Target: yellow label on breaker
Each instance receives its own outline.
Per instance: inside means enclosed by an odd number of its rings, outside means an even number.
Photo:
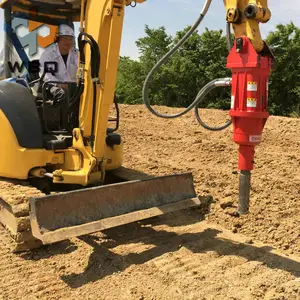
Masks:
[[[247,89],[247,91],[257,91],[258,89],[258,83],[256,82],[248,82]]]
[[[247,98],[247,107],[253,108],[257,106],[257,99],[255,98]]]

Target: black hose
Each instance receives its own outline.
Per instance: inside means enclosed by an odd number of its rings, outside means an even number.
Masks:
[[[95,47],[95,46],[92,41],[88,40],[84,40],[83,43],[85,44],[89,44],[91,49],[91,74],[92,78],[94,78],[98,76],[98,73],[97,73],[99,69],[98,58],[97,51]]]
[[[94,146],[94,141],[95,135],[94,137],[95,127],[96,110],[96,104],[97,96],[96,98],[97,93],[96,88],[96,84],[97,83],[93,82],[93,109],[92,113],[91,128],[91,135],[90,139],[91,145],[92,150]]]
[[[89,44],[91,49],[91,74],[93,79],[98,78],[99,74],[101,57],[100,55],[100,51],[97,43],[92,36],[87,33],[81,32],[79,35],[78,40],[80,55],[80,60],[82,64],[85,64],[84,49],[85,44]],[[82,40],[80,39],[84,36],[88,38],[87,40]]]
[[[78,42],[80,55],[80,63],[84,65],[85,64],[84,45],[89,44],[91,48],[91,75],[92,79],[97,78],[99,73],[100,65],[100,54],[98,46],[95,40],[89,41],[91,40],[81,40],[80,38],[84,35],[90,36],[88,34],[84,33],[80,33],[78,38]],[[70,112],[71,108],[80,100],[80,96],[81,96],[84,90],[84,86],[82,82],[80,82],[74,94],[70,100],[69,103],[67,112]]]
[[[202,127],[208,130],[213,131],[220,131],[225,129],[231,125],[232,124],[232,120],[230,120],[226,123],[223,125],[219,127],[211,127],[209,126],[201,120],[198,109],[199,107],[199,103],[195,108],[194,112],[197,120]]]
[[[96,83],[100,84],[99,74],[100,70],[100,53],[98,45],[94,39],[93,38],[93,37],[88,34],[85,35],[91,40],[86,42],[89,43],[91,47],[91,57],[92,55],[91,62],[91,68],[93,84],[93,103],[92,110],[91,131],[91,146],[93,150],[94,144],[95,126],[96,114],[97,94],[97,90]]]
[[[116,128],[112,131],[114,132],[118,130],[119,129],[119,125],[120,115],[118,103],[115,97],[115,101],[116,117],[117,121],[116,122]]]
[[[88,43],[90,45],[91,49],[91,70],[92,78],[98,78],[100,69],[100,62],[101,60],[100,51],[97,43],[92,36],[87,33],[81,33],[81,35],[85,36],[89,39],[88,40],[84,40],[84,43]]]
[[[69,103],[66,112],[67,116],[71,111],[71,110],[75,104],[77,104],[84,90],[84,81],[80,79],[79,84],[78,84],[74,93],[69,101]],[[82,34],[81,32],[78,37],[78,45],[79,49],[80,63],[81,65],[85,65],[85,58],[84,51],[85,41],[83,41],[81,40]]]
[[[153,109],[150,103],[149,94],[149,86],[152,78],[154,74],[169,58],[173,56],[176,51],[182,46],[195,31],[201,23],[205,16],[211,4],[211,0],[206,0],[203,8],[197,20],[183,37],[168,53],[164,55],[152,69],[147,76],[144,84],[142,93],[143,97],[144,103],[150,112],[156,116],[167,119],[171,119],[179,117],[184,115],[194,108],[197,120],[200,124],[200,125],[209,130],[222,130],[230,125],[232,122],[231,120],[223,126],[219,127],[210,127],[205,124],[201,119],[198,112],[198,108],[205,95],[215,87],[219,86],[220,82],[225,83],[223,86],[229,85],[231,78],[216,79],[209,83],[204,87],[200,91],[192,103],[185,109],[181,112],[176,114],[170,115],[161,114]]]
[[[77,88],[74,94],[70,100],[68,105],[67,112],[68,114],[71,111],[75,104],[77,104],[80,99],[81,96],[84,90],[84,85],[80,83],[77,87]]]
[[[85,44],[89,44],[91,51],[91,74],[93,85],[93,100],[92,111],[91,130],[91,134],[90,139],[92,150],[94,146],[94,139],[96,115],[97,93],[97,84],[100,84],[99,71],[100,73],[100,65],[101,59],[100,52],[98,44],[94,39],[92,36],[87,33],[81,32],[78,38],[78,42],[80,51],[81,52],[80,59],[84,64],[85,62],[85,58],[83,53]],[[85,40],[81,40],[81,39],[84,35],[87,39]],[[71,107],[75,104],[71,103],[69,107]]]
[[[85,65],[85,61],[84,48],[85,44],[83,40],[82,42],[82,37],[83,33],[81,32],[80,32],[77,40],[79,49],[80,63],[84,65]]]
[[[226,28],[226,32],[227,44],[229,52],[230,52],[233,46],[233,43],[231,35],[231,23],[227,22]]]
[[[119,125],[120,115],[119,108],[116,96],[114,97],[114,101],[116,112],[116,127],[114,129],[110,129],[109,128],[110,132],[114,132],[118,130],[119,129]]]
[[[202,120],[199,113],[199,109],[200,103],[198,102],[199,103],[195,106],[194,111],[196,118],[199,124],[204,128],[211,131],[220,131],[225,129],[228,127],[232,124],[232,120],[231,119],[226,123],[222,126],[218,127],[213,127],[209,126],[205,123]],[[226,32],[227,44],[229,52],[230,52],[233,46],[233,43],[231,37],[231,23],[228,22],[226,28]]]

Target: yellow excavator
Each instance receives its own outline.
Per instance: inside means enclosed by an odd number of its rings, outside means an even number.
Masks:
[[[28,72],[26,76],[0,81],[0,125],[2,134],[0,152],[0,221],[7,231],[10,244],[13,252],[25,251],[48,244],[137,221],[170,212],[200,205],[200,201],[195,193],[192,174],[188,173],[157,177],[123,167],[123,147],[122,138],[117,132],[119,125],[119,113],[115,119],[110,117],[110,110],[114,105],[118,113],[118,105],[115,100],[115,90],[124,15],[127,6],[133,6],[146,0],[51,0],[6,0],[1,3],[5,18],[5,62],[9,60],[9,55],[13,45],[22,60],[26,60],[23,50],[11,25],[15,17],[51,25],[80,23],[78,40],[79,56],[78,78],[76,84],[68,82],[69,92],[67,106],[61,107],[60,103],[54,105],[47,93],[47,85],[54,82],[46,82],[43,75]],[[260,36],[258,24],[269,20],[270,14],[266,1],[229,1],[223,1],[226,9],[228,25],[232,23],[236,38],[243,36],[247,37],[259,56],[265,49],[265,45]],[[189,109],[196,107],[201,99],[212,87],[233,85],[230,77],[215,82],[203,90]],[[211,1],[206,1],[199,18],[180,44],[197,28],[209,8]],[[156,113],[151,108],[147,91],[153,70],[146,80],[143,92],[145,103],[152,113]],[[38,84],[38,93],[32,92]],[[166,55],[170,57],[176,49]]]

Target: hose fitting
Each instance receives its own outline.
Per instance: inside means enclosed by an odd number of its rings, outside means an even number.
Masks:
[[[244,14],[246,18],[251,19],[255,19],[258,11],[257,6],[255,4],[252,4],[248,5],[245,9]]]

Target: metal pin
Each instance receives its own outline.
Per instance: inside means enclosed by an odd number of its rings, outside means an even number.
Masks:
[[[251,182],[251,172],[246,170],[242,170],[240,174],[239,187],[239,197],[238,214],[241,215],[245,215],[249,213],[250,194]]]

